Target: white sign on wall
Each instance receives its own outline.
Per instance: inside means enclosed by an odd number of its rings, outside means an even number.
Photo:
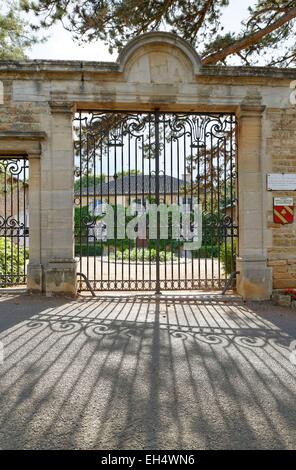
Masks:
[[[296,174],[294,173],[275,173],[271,174],[267,174],[267,187],[268,191],[296,191]]]
[[[294,199],[292,198],[274,198],[274,206],[289,206],[289,207],[294,205]]]

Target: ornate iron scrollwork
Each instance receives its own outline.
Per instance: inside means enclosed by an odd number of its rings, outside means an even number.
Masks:
[[[29,234],[28,219],[28,193],[29,189],[28,180],[28,160],[24,158],[10,158],[0,158],[0,249],[1,253],[0,272],[0,287],[15,286],[13,285],[25,284],[26,278],[28,251],[28,238]]]
[[[75,230],[77,255],[80,260],[80,271],[86,274],[95,289],[124,289],[128,290],[220,288],[224,286],[227,274],[221,254],[225,247],[230,246],[231,266],[235,264],[235,247],[238,234],[237,217],[236,120],[234,115],[224,114],[141,112],[98,112],[92,113],[80,112],[75,119],[76,151],[75,189],[76,225]],[[158,201],[167,204],[183,204],[191,208],[196,204],[201,204],[203,213],[203,244],[200,250],[187,254],[183,247],[184,240],[175,241],[158,239],[152,242],[147,235],[146,241],[117,239],[115,230],[114,239],[108,241],[95,239],[102,226],[100,217],[104,215],[104,204],[110,204],[115,210],[118,204],[131,204],[142,205],[145,209]],[[84,280],[80,280],[81,289],[85,288]]]

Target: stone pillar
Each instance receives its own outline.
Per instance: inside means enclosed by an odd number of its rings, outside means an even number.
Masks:
[[[43,289],[43,273],[41,261],[41,203],[40,196],[41,198],[40,190],[41,186],[40,163],[40,155],[29,155],[29,231],[29,260],[27,276],[27,288],[29,292],[41,293]]]
[[[72,124],[73,112],[72,107],[69,103],[51,102],[51,124],[49,144],[47,151],[47,157],[43,172],[44,190],[42,206],[44,225],[44,240],[47,244],[43,251],[43,258],[45,283],[44,288],[46,295],[52,295],[59,294],[75,296],[77,291],[76,264],[74,257],[74,219],[73,215],[74,187],[74,150]]]
[[[267,258],[264,245],[264,226],[266,219],[263,204],[263,194],[266,175],[262,171],[261,161],[262,157],[262,116],[265,108],[261,106],[260,101],[247,103],[242,104],[239,111],[238,169],[239,201],[239,257],[237,261],[237,269],[240,273],[237,282],[238,293],[245,299],[252,300],[263,300],[270,299],[272,292],[272,269],[267,267]]]

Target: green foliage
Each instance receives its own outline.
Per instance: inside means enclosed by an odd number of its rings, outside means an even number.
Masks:
[[[100,187],[100,183],[105,183],[106,179],[106,175],[105,174],[99,175],[95,175],[92,173],[88,173],[87,175],[83,175],[82,177],[75,180],[74,186],[74,190],[76,193],[80,191],[80,189],[85,189],[88,187],[92,190],[96,187]],[[140,171],[131,169],[130,171],[125,171],[117,172],[117,177],[120,178],[125,176],[132,175],[140,174]]]
[[[95,244],[90,242],[87,246],[87,244],[82,244],[81,246],[78,244],[75,245],[75,256],[101,256],[103,251],[100,241],[95,243]]]
[[[105,249],[108,250],[108,245],[111,249],[112,248],[116,246],[116,250],[125,251],[123,250],[132,249],[135,247],[135,241],[126,238],[123,240],[111,240],[111,239],[106,242],[104,242]]]
[[[165,26],[193,44],[203,58],[205,64],[227,63],[228,57],[235,55],[242,64],[251,65],[264,61],[266,65],[280,64],[286,67],[296,62],[295,32],[296,5],[294,0],[258,0],[252,3],[248,15],[242,23],[240,32],[236,33],[230,30],[225,31],[223,17],[226,11],[231,14],[229,0],[176,0],[158,1],[144,0],[140,2],[136,0],[87,0],[80,2],[73,0],[22,0],[23,7],[28,13],[32,8],[40,20],[40,27],[48,27],[58,21],[62,21],[66,28],[72,32],[75,39],[82,42],[88,42],[102,40],[109,45],[110,53],[115,49],[119,49],[133,37],[146,32],[161,29]]]
[[[143,249],[139,248],[137,249],[135,248],[131,250],[127,249],[123,251],[116,251],[116,259],[118,260],[131,261],[136,262],[134,261],[143,262],[156,262],[157,253],[156,249]],[[177,259],[171,252],[160,251],[159,256],[160,262],[165,262],[165,260],[168,262],[172,260]],[[115,254],[112,254],[112,258],[115,259]]]
[[[224,270],[227,275],[229,275],[233,272],[236,271],[236,258],[235,254],[236,254],[237,245],[236,241],[234,241],[233,245],[229,242],[225,244],[225,243],[222,244],[220,248],[220,255]]]
[[[224,214],[219,215],[217,212],[212,213],[208,213],[204,212],[202,218],[203,218],[202,233],[202,244],[208,246],[217,245],[221,242],[222,238],[221,229],[218,221],[222,219]]]
[[[95,175],[95,176],[91,173],[87,174],[89,175],[84,175],[80,178],[75,180],[74,187],[74,191],[79,193],[80,189],[84,189],[88,187],[93,190],[94,186],[99,186],[101,182],[105,183],[105,175]]]
[[[0,171],[0,194],[9,194],[15,190],[18,186],[18,183],[13,179],[12,175],[7,172],[1,171],[1,168]]]
[[[199,250],[195,250],[190,253],[192,253],[192,257],[196,259],[201,258],[199,259],[208,258],[218,258],[219,256],[219,248],[217,245],[213,246],[211,246],[203,245]]]
[[[4,275],[9,276],[9,284],[16,284],[20,282],[21,278],[24,274],[24,263],[27,258],[28,260],[28,251],[11,242],[8,238],[0,237],[0,287],[6,287]]]
[[[19,2],[15,1],[10,2],[6,1],[0,6],[0,60],[20,60],[26,58],[26,51],[31,48],[35,44],[43,40],[38,40],[36,36],[34,35],[31,27],[21,16]]]
[[[120,177],[128,176],[139,175],[141,174],[140,170],[131,169],[128,171],[129,170],[124,170],[120,172],[117,172],[117,177],[122,178]]]
[[[83,206],[85,207],[76,207],[75,209],[74,216],[75,238],[76,240],[80,240],[81,237],[83,243],[87,241],[87,226],[86,224],[92,220],[87,206]]]

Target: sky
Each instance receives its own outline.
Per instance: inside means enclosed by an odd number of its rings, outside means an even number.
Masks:
[[[96,42],[82,47],[76,42],[72,40],[71,33],[66,31],[60,23],[46,32],[49,37],[48,41],[43,44],[35,45],[28,53],[29,58],[34,59],[70,60],[110,61],[115,61],[117,57],[117,53],[110,55],[108,51],[108,47],[102,42]],[[255,3],[255,0],[231,0],[230,4],[225,13],[224,22],[225,29],[230,30],[235,32],[240,30],[240,24],[241,20],[247,18],[248,14],[247,10],[248,6]]]

